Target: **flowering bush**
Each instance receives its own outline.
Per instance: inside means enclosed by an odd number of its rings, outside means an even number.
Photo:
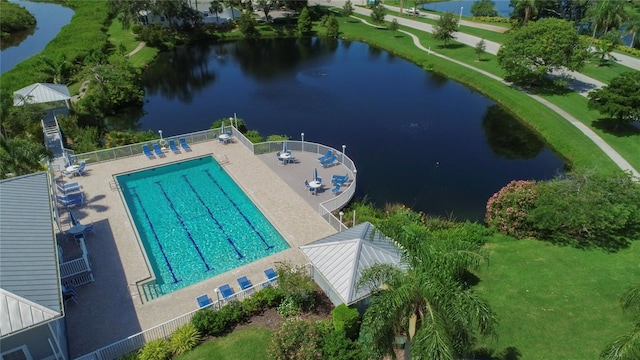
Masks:
[[[538,193],[535,181],[517,181],[513,180],[490,198],[487,203],[485,221],[489,227],[493,228],[499,232],[519,238],[527,237],[532,235],[531,227],[528,223],[527,219],[530,210],[534,208]]]

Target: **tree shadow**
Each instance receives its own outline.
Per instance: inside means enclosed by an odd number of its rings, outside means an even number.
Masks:
[[[597,120],[592,123],[593,127],[594,127],[606,133],[619,137],[640,136],[640,121],[636,127],[633,123],[620,123],[616,120],[611,118],[602,118]]]
[[[484,347],[476,349],[472,352],[473,359],[478,360],[518,360],[522,358],[522,353],[515,347],[511,346],[506,348],[499,353],[496,354],[496,350],[491,348]]]
[[[449,43],[451,44],[444,45],[440,45],[439,48],[442,49],[447,49],[454,50],[464,48],[466,47],[466,45],[459,43]]]

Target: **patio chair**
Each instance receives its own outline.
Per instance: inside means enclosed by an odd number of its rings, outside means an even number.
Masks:
[[[281,158],[281,152],[279,151],[277,152],[276,153],[276,157],[277,155],[278,162],[280,165],[284,165],[285,163],[285,159]]]
[[[321,162],[320,164],[325,168],[335,165],[337,162],[337,157],[338,156],[334,155],[333,156],[326,160]]]
[[[185,138],[180,138],[179,141],[182,148],[186,151],[193,151],[187,143]]]
[[[177,146],[174,139],[170,139],[168,143],[171,150],[172,151],[176,154],[182,153],[181,152]]]
[[[328,150],[326,154],[316,159],[321,163],[332,157],[333,154],[331,150]]]
[[[307,181],[309,180],[305,180],[305,184],[304,182],[307,192],[308,190],[308,194],[310,195],[314,193],[316,189],[310,186],[309,182]]]
[[[156,156],[161,157],[165,157],[165,155],[162,150],[159,144],[153,144],[153,149]]]
[[[56,182],[56,186],[59,192],[65,195],[70,193],[79,192],[81,188],[78,182],[74,182],[66,184],[62,184],[58,182]]]
[[[153,153],[151,151],[148,145],[144,145],[142,146],[143,152],[149,159],[154,159],[155,157]]]
[[[333,175],[332,178],[331,183],[334,185],[338,184],[342,185],[347,182],[349,181],[349,177],[348,172],[347,174],[343,176],[339,175]]]
[[[213,303],[209,296],[205,294],[202,295],[195,298],[198,304],[199,308],[203,308],[209,306]]]
[[[340,191],[341,187],[339,183],[338,185],[337,185],[331,190],[334,195],[337,195]]]
[[[242,277],[237,278],[237,282],[242,291],[249,289],[253,287],[253,286],[250,280],[245,276],[240,276]]]
[[[233,297],[235,297],[235,291],[228,285],[230,284],[222,284],[218,289],[220,293],[222,296],[223,300],[228,300]]]
[[[276,272],[273,268],[268,268],[263,271],[268,282],[267,283],[266,282],[264,286],[269,286],[277,283],[277,280],[278,276]]]
[[[86,165],[86,164],[83,160],[80,165],[76,171],[76,173],[82,176],[83,176],[87,173],[85,171]]]
[[[74,206],[81,206],[83,203],[84,198],[83,193],[80,192],[62,196],[60,195],[56,195],[56,199],[58,203],[59,204],[66,208],[68,208]]]

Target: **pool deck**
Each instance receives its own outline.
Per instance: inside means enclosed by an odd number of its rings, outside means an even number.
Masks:
[[[255,285],[265,280],[263,270],[283,260],[295,265],[309,262],[298,247],[337,232],[318,214],[319,203],[334,197],[329,188],[315,196],[308,195],[304,185],[304,179],[311,179],[314,168],[319,167],[314,153],[293,153],[300,160],[298,164],[278,165],[274,154],[255,155],[240,143],[225,145],[214,141],[191,145],[193,151],[179,154],[167,153],[165,158],[149,159],[143,155],[87,165],[87,176],[61,179],[68,182],[79,181],[85,194],[84,206],[71,209],[83,224],[95,223],[95,234],[87,234],[87,245],[95,281],[77,288],[79,304],[68,302],[65,309],[71,356],[77,357],[197,309],[195,298],[205,293],[215,300],[215,289],[220,285],[227,283],[238,292],[236,278],[245,274]],[[132,224],[129,218],[119,191],[113,187],[114,175],[206,155],[213,155],[276,228],[289,244],[291,248],[143,304],[135,284],[150,276]],[[326,185],[333,174],[344,175],[347,171],[343,164],[327,169],[317,168]],[[59,233],[59,242],[64,246],[64,257],[68,260],[74,253],[66,250],[76,243]],[[68,211],[60,209],[63,230],[69,229]]]

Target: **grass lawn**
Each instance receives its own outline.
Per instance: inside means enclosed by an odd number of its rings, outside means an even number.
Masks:
[[[271,338],[271,330],[260,327],[248,327],[234,331],[226,336],[204,343],[192,350],[173,359],[178,360],[196,360],[205,359],[228,360],[263,359],[267,357],[266,350]]]
[[[125,48],[127,53],[131,52],[139,45],[140,41],[136,39],[135,35],[132,33],[131,28],[127,29],[123,29],[121,22],[116,18],[112,22],[108,30],[109,42],[117,49],[122,44]],[[142,68],[154,59],[158,52],[156,48],[146,46],[130,57],[130,63],[135,67]]]
[[[640,245],[636,242],[629,248],[610,254],[599,250],[581,250],[570,247],[561,247],[537,240],[516,240],[496,235],[496,240],[486,245],[491,254],[489,266],[478,274],[481,280],[477,288],[499,317],[498,341],[484,343],[487,347],[495,349],[494,355],[509,347],[515,347],[523,359],[597,359],[599,354],[610,341],[632,329],[632,323],[623,316],[619,301],[624,290],[636,282],[640,276],[638,261],[640,257]]]

